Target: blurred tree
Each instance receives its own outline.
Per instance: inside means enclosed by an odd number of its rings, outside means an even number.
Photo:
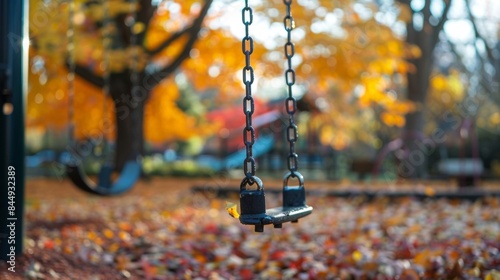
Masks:
[[[407,61],[421,56],[419,48],[412,44],[406,43],[399,27],[409,20],[405,10],[398,5],[393,5],[384,12],[376,1],[362,1],[348,0],[324,1],[298,1],[299,7],[294,8],[293,13],[297,28],[292,34],[296,47],[297,80],[313,98],[321,113],[314,115],[311,121],[312,125],[319,131],[321,142],[337,149],[343,149],[359,141],[378,147],[382,144],[376,135],[380,128],[381,124],[392,127],[401,127],[405,125],[404,115],[414,110],[413,104],[405,100],[404,92],[400,89],[404,86],[404,76],[414,70],[414,66]],[[267,21],[270,34],[281,34],[272,42],[265,42],[270,50],[265,58],[277,65],[283,65],[283,45],[285,41],[282,24],[281,0],[264,1],[258,15]],[[266,66],[264,71],[280,73],[281,68]]]
[[[187,94],[180,101],[179,79],[187,79],[195,91],[201,92],[214,87],[219,92],[215,104],[225,105],[242,96],[241,69],[244,63],[241,51],[242,24],[236,27],[229,20],[241,16],[241,3],[228,0],[153,1],[149,0],[72,1],[32,0],[30,29],[32,38],[30,87],[29,106],[30,125],[50,125],[62,128],[68,121],[59,115],[66,107],[67,66],[73,56],[76,63],[75,119],[78,137],[92,137],[99,133],[112,137],[116,134],[116,163],[118,168],[127,160],[142,154],[144,138],[155,143],[207,134],[214,130],[214,124],[204,124],[197,106],[186,108],[191,99]],[[294,61],[297,71],[298,93],[308,92],[322,112],[313,116],[311,123],[319,132],[322,143],[340,150],[350,145],[357,139],[381,147],[376,135],[382,125],[404,129],[403,136],[421,136],[424,124],[423,111],[430,83],[438,85],[442,82],[439,76],[430,82],[434,51],[451,5],[451,0],[393,1],[319,0],[315,1],[294,1],[293,14],[297,24],[291,38],[296,44]],[[267,96],[261,92],[283,74],[284,58],[283,4],[281,0],[254,1],[255,16],[251,31],[257,44],[251,59],[258,78],[256,95]],[[67,46],[72,37],[76,45],[70,52]],[[103,97],[103,88],[110,93],[110,99]],[[441,77],[452,84],[453,78]],[[282,76],[278,83],[284,84]]]
[[[65,87],[70,79],[67,66],[74,60],[77,78],[74,83],[76,91],[74,104],[76,129],[76,138],[116,137],[115,165],[119,170],[127,160],[134,159],[143,154],[144,134],[150,141],[158,143],[176,139],[187,139],[194,135],[208,134],[214,126],[201,124],[199,118],[189,116],[179,109],[176,103],[179,91],[174,80],[176,71],[185,59],[190,57],[192,49],[198,38],[212,0],[200,1],[180,1],[158,2],[148,0],[72,1],[50,1],[32,0],[30,13],[31,57],[30,93],[28,97],[30,125],[50,126],[57,128],[67,125],[68,118],[61,117],[61,113],[66,111],[68,100]],[[110,101],[101,92],[109,92]],[[201,63],[198,68],[206,67]],[[73,49],[68,48],[73,44]]]
[[[477,70],[479,71],[481,79],[480,83],[480,87],[486,90],[495,104],[500,105],[500,81],[500,29],[498,26],[498,19],[491,18],[486,18],[488,24],[497,24],[496,30],[496,34],[488,34],[488,30],[491,33],[491,29],[485,27],[484,19],[479,19],[474,14],[472,10],[470,0],[465,0],[468,19],[470,20],[474,34],[474,40],[473,44],[477,58]],[[484,8],[488,8],[487,3]],[[480,25],[483,27],[481,31]]]
[[[218,104],[227,104],[237,94],[241,98],[242,85],[239,72],[244,63],[239,36],[232,25],[223,20],[236,11],[240,14],[241,7],[232,1],[218,0],[209,15],[208,11],[213,1],[160,1],[140,0],[82,1],[53,1],[32,0],[31,19],[31,82],[29,116],[34,121],[31,125],[51,123],[54,127],[64,126],[68,121],[59,115],[66,105],[67,97],[63,88],[67,81],[67,67],[73,55],[76,64],[75,99],[76,137],[90,137],[100,133],[111,137],[116,133],[116,164],[118,168],[126,161],[142,154],[143,133],[149,141],[160,142],[172,139],[186,139],[193,135],[208,133],[213,126],[202,124],[199,119],[185,115],[176,102],[179,96],[178,84],[175,80],[180,70],[199,92],[213,87],[219,90]],[[346,148],[356,137],[373,144],[377,141],[371,132],[377,130],[376,115],[389,126],[404,126],[404,115],[413,109],[412,104],[404,101],[396,89],[402,77],[413,66],[405,61],[419,56],[418,49],[407,45],[389,24],[384,24],[377,16],[377,7],[374,3],[351,0],[325,1],[299,2],[293,10],[297,28],[292,34],[297,45],[294,60],[297,67],[298,81],[315,98],[322,111],[313,122],[319,131],[323,143],[339,149]],[[282,21],[283,1],[274,0],[255,3],[256,13],[252,31],[258,44],[252,56],[257,77],[263,77],[257,86],[261,88],[265,81],[282,75],[284,63],[282,49],[285,39]],[[102,96],[102,88],[110,92],[111,101]],[[67,50],[72,37],[75,45],[74,50]],[[265,36],[256,28],[269,28]],[[115,110],[101,110],[112,106]]]
[[[476,1],[466,0],[464,16],[470,23],[472,32],[470,39],[461,44],[455,40],[448,38],[452,51],[455,55],[460,69],[467,77],[469,90],[466,98],[461,106],[462,110],[462,114],[476,119],[476,123],[479,127],[497,135],[500,135],[500,93],[500,27],[498,24],[499,20],[491,3],[482,3],[483,9],[475,9],[475,13],[472,7],[477,5]],[[468,50],[473,49],[472,55],[467,55]]]
[[[454,1],[444,31],[441,35],[441,40],[434,53],[435,60],[433,72],[430,79],[430,89],[426,108],[429,113],[426,120],[426,134],[430,135],[438,129],[456,133],[457,129],[464,120],[472,121],[483,132],[481,141],[493,141],[500,133],[500,115],[499,111],[500,100],[499,96],[500,84],[499,41],[498,10],[500,6],[492,1],[465,0],[467,1]],[[494,149],[493,145],[481,145],[481,149],[485,151],[481,156],[484,162],[486,157],[491,157],[491,152],[485,152]],[[464,149],[459,137],[447,137],[447,145],[453,144]],[[456,25],[461,28],[457,31]],[[459,135],[467,135],[463,133]]]
[[[431,74],[434,66],[434,51],[439,41],[439,37],[448,18],[448,13],[451,7],[452,0],[426,0],[420,1],[402,0],[398,0],[408,17],[406,28],[406,43],[417,46],[421,53],[419,56],[408,60],[414,67],[414,71],[407,72],[407,99],[416,105],[416,110],[406,115],[405,126],[402,137],[405,146],[408,150],[408,156],[404,158],[404,162],[400,167],[400,174],[404,176],[413,178],[425,176],[427,168],[427,162],[425,156],[425,151],[421,151],[421,144],[424,137],[424,109],[427,103],[427,98]]]

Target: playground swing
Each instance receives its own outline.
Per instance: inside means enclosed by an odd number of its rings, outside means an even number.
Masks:
[[[114,166],[110,163],[109,156],[109,151],[106,151],[108,144],[104,138],[104,142],[106,159],[99,172],[97,184],[93,182],[84,171],[80,160],[69,161],[66,165],[66,172],[69,179],[81,190],[91,194],[106,196],[119,194],[130,190],[140,177],[141,171],[141,167],[140,163],[134,160],[127,161],[121,171],[119,176],[116,180],[112,181]],[[70,146],[74,146],[74,120],[73,116],[74,100],[74,83],[75,63],[73,54],[74,50],[73,36],[73,32],[68,32],[68,51],[70,55],[68,82],[69,110],[69,117],[70,127],[69,132]],[[106,97],[109,96],[109,83],[108,62],[105,55],[104,63],[106,66],[104,76],[104,93]],[[72,26],[73,10],[73,2],[69,4],[70,25],[70,30],[73,30]],[[109,42],[104,42],[105,53],[108,48]],[[134,85],[138,77],[133,77],[132,81]],[[110,20],[106,20],[105,29]]]
[[[289,124],[286,130],[286,134],[289,144],[288,167],[289,171],[283,177],[282,207],[266,209],[264,187],[261,179],[256,176],[256,164],[253,154],[252,146],[255,142],[255,131],[252,125],[252,117],[255,107],[254,100],[252,96],[251,87],[254,80],[254,71],[250,63],[250,57],[253,51],[253,39],[249,35],[249,28],[253,20],[253,12],[248,4],[248,0],[245,0],[245,6],[242,10],[242,20],[245,27],[245,35],[242,41],[242,50],[245,56],[246,65],[243,69],[243,78],[246,94],[243,100],[243,108],[246,118],[246,125],[243,132],[243,139],[246,149],[246,157],[244,161],[244,177],[240,185],[240,208],[241,214],[239,219],[242,224],[255,225],[255,232],[263,232],[264,225],[273,224],[275,228],[281,228],[283,223],[288,222],[296,223],[299,219],[312,213],[313,207],[307,205],[304,184],[304,178],[298,171],[298,157],[294,147],[298,137],[298,131],[294,119],[294,114],[297,108],[297,103],[292,92],[292,87],[295,83],[295,72],[292,66],[292,58],[295,52],[294,45],[291,41],[291,32],[295,26],[291,11],[292,0],[283,0],[286,7],[286,15],[284,19],[284,27],[287,33],[287,41],[284,46],[285,55],[287,59],[288,68],[285,72],[285,79],[288,90],[288,96],[285,100],[285,105],[289,118]],[[292,178],[298,180],[299,186],[290,186],[288,181]],[[257,189],[250,189],[246,187],[257,185]]]

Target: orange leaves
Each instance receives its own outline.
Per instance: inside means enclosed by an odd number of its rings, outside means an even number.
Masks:
[[[174,140],[176,135],[183,139],[187,139],[191,134],[189,129],[183,129],[185,128],[194,126],[195,121],[193,118],[189,119],[183,118],[183,112],[176,106],[175,101],[179,94],[178,88],[175,85],[171,79],[161,83],[157,87],[152,93],[148,103],[145,108],[145,137],[155,143],[162,143],[162,141]]]
[[[167,65],[170,63],[179,56],[181,52],[183,52],[186,44],[188,40],[188,37],[189,36],[185,35],[174,41],[171,45],[164,49],[156,55],[151,59],[153,60],[160,65]],[[163,40],[162,39],[159,43],[163,42]]]
[[[138,6],[135,3],[126,1],[118,0],[109,0],[107,1],[102,1],[102,4],[98,5],[97,4],[89,5],[86,11],[86,16],[90,18],[95,21],[100,21],[107,17],[114,17],[120,14],[124,14],[131,13],[136,11]]]
[[[239,96],[243,90],[243,85],[241,79],[241,70],[244,64],[244,56],[241,50],[241,41],[236,38],[224,30],[219,29],[215,30],[205,30],[205,36],[199,40],[190,54],[191,58],[182,65],[182,69],[197,90],[202,91],[208,89],[217,89],[222,98]],[[252,58],[256,73],[256,75],[262,76],[261,67],[256,66],[257,61],[261,60],[264,53],[263,47],[255,48]]]
[[[421,57],[422,53],[421,49],[418,46],[414,45],[410,45],[407,50],[407,54],[408,58],[417,58]]]
[[[332,146],[333,147],[338,150],[341,150],[349,146],[351,138],[347,133],[341,130],[337,129],[336,129],[332,126],[323,126],[320,130],[320,139],[321,143]]]
[[[430,111],[431,115],[442,115],[444,111],[454,114],[461,114],[462,107],[457,105],[463,102],[466,95],[466,88],[470,87],[468,79],[464,79],[461,73],[457,70],[451,69],[448,75],[441,73],[435,73],[430,77],[429,86],[429,92],[427,98],[427,107],[426,109]],[[484,103],[481,110],[478,111],[477,120],[476,124],[480,127],[487,127],[492,124],[485,121],[485,116],[491,116],[492,112],[499,111],[495,104]],[[430,124],[426,129],[434,129]]]
[[[336,99],[331,105],[329,109],[321,114],[312,114],[309,120],[301,120],[301,123],[308,123],[311,129],[318,131],[319,139],[322,144],[330,146],[337,150],[341,150],[346,148],[358,141],[371,144],[376,146],[376,139],[372,132],[376,128],[374,120],[375,120],[373,112],[370,108],[364,109],[360,109],[356,106],[349,104],[349,99],[344,97]]]
[[[395,91],[405,85],[391,77],[413,70],[405,59],[421,56],[420,48],[406,45],[390,26],[382,25],[376,17],[378,12],[373,4],[349,0],[332,1],[320,0],[316,6],[305,1],[293,4],[293,13],[298,28],[292,33],[296,54],[293,59],[297,72],[297,84],[304,87],[309,94],[322,98],[324,112],[317,119],[322,141],[340,149],[349,146],[357,137],[373,142],[370,132],[376,130],[377,112],[380,108],[380,118],[386,125],[401,127],[404,123],[404,115],[414,108],[403,101]],[[202,0],[185,0],[159,1],[156,12],[149,22],[137,22],[131,27],[135,35],[145,30],[145,40],[133,49],[125,45],[106,50],[103,45],[114,34],[113,40],[118,41],[117,26],[110,25],[106,31],[93,21],[103,20],[105,11],[102,4],[83,5],[83,0],[75,0],[73,22],[75,60],[99,76],[107,72],[123,72],[134,67],[141,72],[147,65],[161,67],[168,64],[183,51],[189,34],[179,38],[151,58],[147,53],[190,25],[196,18],[203,4]],[[64,65],[67,52],[69,21],[69,4],[56,5],[54,1],[33,0],[31,30],[37,44],[36,54],[43,57],[52,71],[46,77],[40,72],[32,76],[29,100],[35,106],[29,109],[29,125],[41,125],[51,123],[54,127],[63,128],[68,119],[53,116],[54,109],[66,110],[67,97]],[[188,59],[177,70],[189,80],[189,86],[200,92],[211,90],[218,92],[216,104],[231,103],[233,99],[243,97],[242,68],[245,63],[241,48],[241,39],[244,29],[241,24],[241,33],[236,35],[223,8],[209,14]],[[168,79],[154,89],[145,110],[145,135],[147,140],[156,143],[211,134],[214,126],[205,126],[200,119],[183,112],[176,103],[181,94],[174,81]],[[257,92],[261,92],[259,80],[282,78],[285,64],[283,49],[286,34],[282,27],[284,8],[282,1],[262,1],[255,6],[254,23],[251,28],[255,46],[251,61],[255,71]],[[104,98],[99,90],[80,83],[75,102],[75,114],[79,137],[97,134],[106,126],[106,136],[114,133],[107,123],[113,124],[112,103]],[[128,14],[142,7],[120,0],[112,0],[105,3],[108,15]],[[456,95],[460,90],[459,84],[447,79],[445,88]],[[409,11],[401,5],[399,16],[403,21]],[[443,91],[442,81],[436,79],[436,87]],[[41,79],[50,80],[44,85],[34,83]],[[262,33],[270,36],[267,42],[262,42]],[[52,110],[46,114],[45,105]],[[46,23],[40,20],[46,15]],[[103,113],[105,105],[109,113]]]
[[[29,93],[27,96],[27,126],[32,127],[47,128],[49,125],[56,129],[61,129],[67,124],[67,114],[65,114],[67,107],[64,102],[67,100],[66,92],[65,88],[59,86],[65,81],[57,79],[47,79],[43,86],[40,83],[41,74],[31,74],[29,77]]]
[[[31,61],[30,65],[27,124],[34,128],[63,130],[68,128],[70,107],[74,110],[75,134],[76,138],[106,137],[114,139],[115,130],[114,103],[104,96],[102,89],[96,88],[77,77],[74,83],[74,105],[70,105],[68,97],[69,83],[66,61],[69,55],[73,56],[76,63],[90,70],[96,77],[101,77],[106,73],[122,73],[129,70],[142,71],[149,64],[166,64],[183,50],[187,38],[182,38],[175,42],[154,58],[148,57],[141,41],[136,47],[131,47],[117,37],[118,25],[113,23],[102,29],[102,21],[106,15],[111,19],[120,14],[129,15],[141,7],[128,1],[116,0],[89,4],[80,0],[71,1],[71,5],[65,2],[33,0],[30,11],[30,33],[35,47],[30,49]],[[173,80],[168,80],[153,90],[151,98],[145,109],[145,126],[146,140],[156,143],[180,139],[184,140],[194,136],[205,136],[213,131],[212,125],[200,126],[202,121],[183,112],[176,103],[180,95],[177,86]],[[161,3],[157,12],[148,27],[145,45],[152,48],[164,41],[169,36],[195,19],[200,7],[200,1],[178,1],[181,8],[176,13],[171,1]],[[131,27],[127,17],[125,23],[135,35],[143,32],[147,23],[138,21]],[[70,28],[70,11],[73,12],[72,28]],[[105,48],[105,44],[112,42],[114,47]],[[220,79],[217,84],[223,84]]]
[[[378,13],[376,6],[348,0],[344,1],[335,1],[335,7],[331,7],[332,1],[319,1],[318,6],[313,8],[305,3],[299,8],[303,26],[297,25],[304,34],[304,38],[296,43],[296,51],[301,57],[304,63],[297,68],[299,77],[303,77],[308,87],[308,93],[324,99],[329,109],[322,112],[323,117],[313,117],[322,120],[316,127],[320,132],[321,143],[329,144],[338,149],[343,148],[358,140],[365,142],[375,143],[373,135],[379,121],[390,126],[402,127],[406,121],[404,115],[415,109],[413,104],[404,102],[397,91],[404,87],[404,79],[393,79],[396,75],[400,77],[413,70],[413,66],[405,60],[421,56],[420,49],[407,45],[402,38],[389,26],[383,24],[374,16],[359,13],[360,6],[374,14]],[[268,9],[280,4],[267,0],[265,4]],[[400,12],[400,16],[404,17],[406,12],[403,7]],[[323,23],[329,28],[321,28]],[[282,51],[280,46],[275,50]],[[371,114],[371,119],[365,116]],[[359,6],[354,8],[354,3]]]
[[[80,79],[76,79],[75,82],[74,110],[75,132],[75,137],[78,139],[94,138],[105,137],[109,139],[114,139],[115,135],[115,128],[114,124],[115,120],[114,115],[114,107],[111,99],[106,97],[101,90]]]
[[[30,88],[27,98],[27,126],[36,128],[61,130],[67,128],[69,119],[70,106],[70,101],[68,98],[68,81],[66,80],[67,72],[60,70],[58,77],[53,77],[43,84],[37,81],[38,75],[34,74],[29,74]],[[101,90],[92,86],[80,78],[76,78],[74,86],[75,88],[74,96],[73,117],[75,128],[74,134],[77,139],[83,139],[95,137],[105,137],[110,138],[114,137],[114,117],[112,117],[114,107],[111,100],[105,98]]]
[[[159,46],[164,41],[177,32],[178,32],[185,28],[193,22],[199,14],[202,2],[195,0],[173,1],[160,3],[156,12],[150,20],[149,27],[146,35],[145,46],[149,49],[153,49]]]
[[[446,89],[447,85],[446,77],[442,76],[444,75],[438,74],[440,75],[437,75],[431,79],[431,85],[434,89],[438,91],[442,91]]]
[[[415,104],[411,102],[407,101],[399,101],[401,102],[391,104],[388,109],[392,112],[399,114],[403,114],[402,115],[413,112],[416,108]]]
[[[403,55],[404,51],[404,43],[400,40],[393,38],[392,38],[384,44],[382,44],[378,45],[376,49],[379,55],[382,56],[396,57],[400,57]]]
[[[154,89],[148,102],[145,108],[145,118],[144,131],[146,139],[153,143],[160,144],[166,142],[180,139],[185,140],[195,136],[203,137],[212,133],[216,129],[214,125],[208,124],[200,126],[196,118],[185,113],[177,106],[176,101],[180,95],[179,90],[173,79],[167,79],[161,83]]]
[[[401,4],[398,3],[397,7],[399,8],[399,12],[398,17],[401,21],[406,22],[410,22],[412,19],[412,13],[411,9],[409,5]]]
[[[394,73],[395,67],[395,62],[393,59],[387,58],[389,59],[382,59],[376,60],[370,63],[368,69],[373,72],[376,73],[390,74]]]
[[[442,110],[443,107],[449,108],[454,106],[451,106],[458,103],[464,98],[465,93],[464,80],[463,82],[458,71],[451,71],[449,75],[447,76],[443,74],[439,73],[431,77],[430,82],[430,92],[429,96],[430,100],[429,104],[437,110]]]
[[[400,101],[396,102],[393,102],[386,105],[387,110],[386,112],[382,112],[380,117],[383,122],[384,123],[389,126],[402,127],[405,125],[405,120],[404,115],[413,112],[416,108],[415,104],[407,101]]]
[[[403,116],[396,114],[389,113],[385,112],[384,111],[381,115],[381,119],[386,125],[390,126],[403,127],[405,123],[405,120]]]

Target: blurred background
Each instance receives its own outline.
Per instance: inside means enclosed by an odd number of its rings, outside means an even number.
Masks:
[[[30,0],[29,89],[27,99],[27,176],[64,176],[65,164],[76,157],[89,174],[96,174],[103,162],[111,162],[120,170],[127,161],[141,158],[144,176],[208,176],[225,172],[240,177],[245,154],[242,131],[245,124],[242,103],[245,92],[242,76],[245,58],[241,48],[245,30],[242,20],[242,1],[216,0],[130,0],[86,1]],[[294,92],[298,101],[299,140],[296,146],[299,157],[299,170],[310,180],[394,180],[398,178],[447,179],[458,177],[461,185],[476,185],[479,179],[491,180],[500,178],[500,2],[491,0],[297,0],[293,6],[295,55],[292,60],[297,76]],[[250,63],[256,69],[252,91],[256,99],[254,121],[258,136],[254,146],[259,176],[272,176],[277,171],[286,169],[288,149],[285,134],[288,123],[284,102],[287,92],[284,75],[286,60],[282,51],[287,37],[283,26],[284,6],[280,0],[256,1],[249,1],[254,10],[250,33],[255,43]]]

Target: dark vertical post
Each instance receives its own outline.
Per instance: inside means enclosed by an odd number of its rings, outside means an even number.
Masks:
[[[7,117],[3,112],[4,105],[7,101],[7,65],[6,66],[7,54],[5,40],[7,32],[7,0],[0,0],[0,38],[3,38],[0,42],[0,171],[0,190],[2,193],[0,196],[1,200],[0,221],[0,258],[3,259],[6,257],[6,251],[4,250],[5,236],[5,229],[6,213],[3,212],[8,210],[4,209],[6,205],[3,198],[5,195],[7,179],[7,145],[6,147],[8,133],[7,132]]]
[[[9,267],[15,266],[15,255],[22,254],[23,248],[24,184],[24,99],[27,88],[26,77],[27,47],[24,43],[27,38],[27,5],[27,1],[0,0],[0,39],[0,84],[1,88],[0,129],[0,239],[0,258],[9,261]]]

